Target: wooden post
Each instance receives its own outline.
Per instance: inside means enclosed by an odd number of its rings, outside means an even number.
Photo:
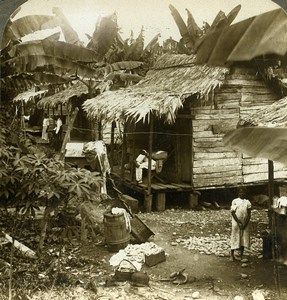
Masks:
[[[71,130],[72,130],[74,122],[76,118],[77,114],[80,108],[76,107],[72,114],[70,121],[68,125],[67,130],[65,134],[64,139],[62,143],[62,147],[61,148],[59,160],[64,160],[66,151],[66,145],[69,139]]]
[[[190,193],[189,196],[189,208],[192,209],[196,208],[198,205],[198,198],[199,194],[197,193]]]
[[[190,118],[189,120],[188,118],[189,124],[189,131],[190,135],[189,139],[190,143],[190,183],[192,187],[194,186],[193,179],[193,171],[194,159],[193,136],[193,123],[192,118]],[[189,113],[191,117],[191,109],[192,109],[191,103],[191,101],[189,107]]]
[[[102,120],[100,119],[98,123],[98,138],[99,140],[103,140],[103,133]]]
[[[110,152],[111,150],[110,158],[110,162],[111,172],[113,171],[114,161],[114,142],[115,128],[116,126],[115,121],[113,121],[111,127],[111,147]]]
[[[147,192],[145,196],[145,210],[146,212],[150,212],[152,207],[152,202],[151,183],[151,172],[152,154],[153,140],[153,136],[154,118],[152,112],[150,115],[149,138],[148,157],[148,179]]]
[[[269,199],[269,203],[268,207],[271,208],[273,202],[274,192],[274,166],[273,161],[269,160],[268,161],[268,187]]]
[[[131,174],[131,180],[134,181],[135,179],[135,158],[136,160],[135,153],[135,136],[133,136],[132,139],[132,149],[130,154],[132,159],[129,159],[130,166],[132,171]]]
[[[273,202],[274,192],[274,166],[273,161],[269,160],[268,161],[268,192],[269,196],[268,209],[269,225],[269,229],[270,227],[273,234],[274,232],[274,228],[273,215],[274,213],[271,207]]]
[[[176,181],[178,184],[181,180],[181,162],[179,154],[180,154],[180,136],[178,134],[178,126],[179,128],[178,124],[176,127],[175,144],[176,142],[175,149],[175,156],[176,170],[175,168],[176,176]]]
[[[164,211],[165,209],[166,200],[166,196],[165,192],[160,192],[156,194],[156,210],[159,211]]]
[[[123,140],[122,147],[121,164],[121,179],[124,180],[125,170],[124,166],[125,164],[126,147],[126,124],[124,124],[123,133]]]

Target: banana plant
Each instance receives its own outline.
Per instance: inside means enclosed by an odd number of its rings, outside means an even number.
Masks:
[[[97,87],[101,81],[104,81],[108,71],[115,72],[127,73],[130,81],[133,70],[138,69],[143,65],[143,61],[129,61],[113,60],[109,61],[108,56],[114,51],[123,51],[116,43],[118,39],[118,28],[115,14],[102,18],[98,23],[89,43],[85,48],[82,43],[60,9],[56,8],[53,11],[55,16],[27,16],[14,21],[10,20],[4,34],[3,44],[4,46],[1,51],[1,85],[3,89],[9,89],[13,87],[21,88],[20,92],[42,84],[53,84],[58,81],[60,83],[75,80],[81,80],[86,84],[89,94],[93,95],[96,91]],[[54,34],[44,39],[34,41],[22,42],[21,38],[30,33],[40,30],[50,28],[60,26],[65,37],[65,42],[58,40],[59,34]],[[39,81],[39,73],[44,74]]]
[[[188,18],[186,24],[178,11],[173,5],[168,5],[174,20],[177,25],[182,38],[178,45],[178,49],[180,53],[191,54],[195,53],[198,47],[202,40],[208,36],[208,34],[213,32],[219,29],[222,29],[230,25],[234,20],[238,14],[241,8],[241,4],[235,7],[226,15],[223,11],[220,10],[214,19],[210,26],[206,21],[201,28],[197,25],[193,17],[191,12],[187,9],[186,10]]]

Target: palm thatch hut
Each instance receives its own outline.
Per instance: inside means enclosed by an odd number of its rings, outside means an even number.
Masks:
[[[65,88],[64,90],[48,95],[40,100],[37,104],[37,108],[42,110],[46,112],[49,116],[53,116],[60,115],[64,125],[64,131],[65,131],[71,119],[71,115],[75,108],[78,107],[79,111],[71,132],[71,139],[77,140],[88,141],[92,139],[92,129],[90,123],[81,108],[82,103],[88,98],[88,87],[83,83],[78,81],[73,84]]]
[[[261,185],[267,183],[268,172],[261,160],[234,151],[226,146],[223,141],[224,134],[237,128],[238,121],[249,114],[251,110],[255,111],[280,99],[285,91],[284,72],[277,72],[286,67],[286,59],[283,66],[276,66],[278,48],[282,54],[286,34],[282,36],[281,25],[287,22],[286,14],[281,9],[235,24],[207,35],[198,45],[197,55],[166,54],[159,58],[152,69],[147,73],[146,77],[133,87],[105,93],[84,102],[83,107],[89,118],[103,118],[113,121],[121,119],[125,121],[122,162],[119,171],[115,170],[124,185],[145,195],[146,210],[150,210],[153,194],[156,200],[157,209],[164,209],[165,194],[184,191],[190,194],[190,204],[194,203],[194,194],[196,190],[216,189],[244,185]],[[164,150],[169,154],[160,174],[164,181],[152,181],[152,173],[149,167],[147,183],[140,186],[133,184],[134,161],[141,148],[148,149],[151,157],[153,151]],[[258,42],[258,23],[260,27],[260,42],[264,42],[272,30],[276,32],[276,43],[268,43],[268,56],[255,47],[259,56],[252,57],[243,45],[248,37],[248,44],[251,45],[253,40]],[[277,178],[284,178],[287,171],[280,166],[273,175]],[[131,177],[127,178],[124,165],[129,164]],[[258,176],[259,165],[262,175]]]
[[[17,96],[13,98],[12,102],[15,104],[16,108],[16,115],[18,111],[19,113],[21,120],[21,127],[24,132],[28,132],[33,134],[37,134],[41,131],[41,127],[39,123],[39,118],[37,117],[38,113],[37,109],[35,109],[35,104],[49,91],[45,90],[38,90],[38,91],[34,88],[33,88],[29,90],[18,94]]]
[[[252,171],[253,162],[251,158],[243,157],[225,146],[222,139],[225,133],[230,130],[235,129],[240,118],[246,114],[250,107],[272,103],[279,98],[264,82],[256,73],[253,68],[238,67],[230,68],[209,66],[205,64],[195,64],[196,57],[191,55],[166,54],[159,59],[143,80],[133,87],[115,91],[106,92],[94,98],[84,102],[83,107],[89,118],[96,118],[100,117],[110,121],[116,121],[122,118],[125,122],[124,140],[123,159],[120,170],[115,170],[129,187],[143,193],[148,189],[148,183],[141,186],[133,184],[133,163],[140,150],[150,148],[151,152],[162,150],[168,152],[168,158],[165,162],[161,175],[163,182],[150,181],[150,193],[162,199],[162,193],[186,192],[192,194],[195,190],[219,188],[257,181]],[[124,164],[130,164],[130,178],[125,177]],[[158,210],[163,206],[156,200]],[[250,166],[249,170],[246,165]]]

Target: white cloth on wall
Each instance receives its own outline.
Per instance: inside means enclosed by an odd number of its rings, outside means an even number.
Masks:
[[[130,233],[131,231],[131,227],[130,218],[126,210],[123,208],[114,207],[111,211],[113,215],[119,215],[124,214],[124,216],[126,224],[126,228]]]
[[[48,141],[48,130],[47,132],[49,125],[49,118],[45,118],[43,119],[42,130],[42,134],[41,138],[47,141]]]

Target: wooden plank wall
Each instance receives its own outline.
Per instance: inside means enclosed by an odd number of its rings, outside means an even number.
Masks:
[[[218,110],[211,110],[207,107],[193,109],[193,151],[193,183],[195,188],[218,186],[223,186],[227,184],[234,184],[234,182],[242,182],[241,155],[225,147],[222,139],[225,133],[225,129],[229,127],[229,131],[237,127],[236,126],[239,114],[239,109],[229,108],[225,108]]]
[[[229,185],[236,185],[242,183],[250,183],[268,180],[268,164],[267,160],[261,159],[255,159],[240,153],[237,153],[226,147],[223,142],[223,137],[227,132],[236,128],[239,118],[256,111],[264,105],[269,105],[280,98],[269,89],[261,79],[257,77],[254,69],[236,68],[228,77],[224,85],[219,89],[214,91],[213,102],[205,106],[192,107],[193,137],[193,181],[194,187],[199,188],[217,187]],[[287,170],[280,164],[274,163],[274,178],[286,178]]]

